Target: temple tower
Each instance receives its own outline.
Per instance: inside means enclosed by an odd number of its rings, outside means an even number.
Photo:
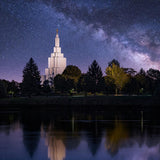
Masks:
[[[44,82],[44,80],[48,80],[49,78],[53,78],[58,74],[62,74],[62,73],[66,67],[66,58],[65,58],[63,53],[61,53],[60,40],[58,33],[58,28],[56,31],[55,43],[55,47],[53,49],[53,53],[51,53],[51,57],[48,58],[48,68],[45,69],[45,75],[41,77],[41,81]]]

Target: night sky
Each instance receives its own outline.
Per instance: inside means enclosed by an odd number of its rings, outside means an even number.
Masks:
[[[160,0],[0,0],[0,79],[13,80],[20,82],[22,81],[22,72],[24,67],[32,56],[39,68],[41,74],[44,74],[45,67],[48,67],[48,58],[53,50],[54,44],[54,40],[57,28],[59,29],[59,33],[62,50],[62,52],[67,59],[67,65],[77,65],[83,73],[87,72],[88,67],[95,58],[104,72],[109,62],[114,58],[118,60],[122,67],[134,68],[137,72],[141,68],[148,70],[149,68],[160,69]]]

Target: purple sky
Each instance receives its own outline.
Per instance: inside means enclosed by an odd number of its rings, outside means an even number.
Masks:
[[[83,72],[87,72],[88,67],[95,58],[104,72],[109,62],[114,58],[118,60],[122,67],[131,67],[138,71],[141,67],[147,70],[150,68],[160,69],[160,0],[86,0],[6,0],[0,0],[0,79],[22,81],[22,72],[24,67],[32,56],[39,68],[41,74],[44,74],[44,71],[48,64],[48,58],[53,50],[54,44],[54,40],[57,27],[59,30],[59,34],[61,43],[62,51],[67,59],[67,64],[77,65],[81,70]]]

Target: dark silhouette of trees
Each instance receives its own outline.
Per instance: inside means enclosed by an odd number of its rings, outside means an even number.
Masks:
[[[20,84],[17,82],[13,80],[11,82],[6,80],[0,80],[0,96],[1,98],[9,96],[16,96],[20,94]]]
[[[36,95],[40,93],[47,95],[54,92],[54,88],[56,93],[69,93],[71,94],[79,92],[85,93],[87,96],[87,92],[96,93],[96,92],[109,94],[120,93],[132,95],[132,94],[141,95],[160,95],[160,70],[150,68],[147,72],[142,67],[138,73],[132,68],[124,68],[120,67],[120,63],[115,59],[114,59],[108,63],[108,66],[105,71],[106,75],[107,76],[103,76],[101,68],[95,59],[88,68],[87,73],[82,74],[80,69],[76,66],[72,65],[68,65],[65,69],[61,75],[60,74],[48,80],[44,81],[43,85],[41,87],[40,77],[40,73],[36,64],[31,57],[29,61],[25,66],[23,72],[23,79],[21,85],[17,82],[13,81],[10,82],[6,80],[0,80],[0,98],[10,96],[15,96],[20,94],[29,96]]]
[[[28,62],[24,68],[23,73],[22,88],[22,93],[25,95],[31,96],[32,95],[36,95],[40,93],[41,86],[40,85],[41,81],[40,83],[40,73],[38,69],[38,67],[34,61],[33,58],[30,58],[29,62]]]
[[[54,79],[54,83],[55,91],[59,91],[63,93],[66,89],[65,90],[66,84],[65,78],[61,75],[59,74],[55,76]]]
[[[79,77],[80,79],[81,74],[81,70],[76,66],[72,65],[68,65],[65,69],[62,74],[65,78],[67,83],[70,87],[67,89],[73,89],[77,90],[77,84]],[[68,84],[69,83],[71,84]]]
[[[66,92],[66,93],[74,87],[74,80],[72,79],[68,79],[70,78],[66,79],[63,75],[57,74],[59,75],[56,75],[54,79],[54,83],[55,91],[58,92],[62,92],[62,93]]]
[[[147,72],[148,79],[149,83],[149,88],[151,93],[155,95],[160,95],[160,71],[155,69],[150,68]]]
[[[43,93],[47,94],[51,92],[51,88],[49,82],[49,80],[45,80],[43,83],[42,88]]]
[[[6,85],[5,80],[0,80],[0,98],[8,97],[7,96],[7,83]]]
[[[160,79],[160,71],[155,69],[150,68],[147,72],[147,75],[152,79],[156,81],[159,81]]]
[[[114,94],[116,89],[116,86],[113,79],[107,76],[103,77],[105,78],[105,88],[106,92],[105,90],[106,94]]]
[[[68,65],[65,69],[62,74],[64,77],[68,79],[68,78],[73,79],[74,79],[74,80],[76,83],[81,75],[81,70],[76,66],[72,65]]]
[[[108,62],[108,66],[111,67],[112,67],[113,63],[114,64],[119,67],[120,67],[120,62],[119,64],[118,60],[114,59],[112,61]]]
[[[133,68],[123,68],[124,72],[133,77],[135,76],[136,72]]]
[[[101,68],[96,61],[95,59],[90,66],[89,66],[86,79],[85,78],[86,83],[87,91],[94,93],[99,92],[104,90],[104,86],[105,82],[103,76]]]
[[[81,75],[81,71],[80,70],[77,66],[70,65],[66,67],[61,76],[60,74],[56,76],[55,75],[54,82],[54,86],[56,91],[65,92],[71,92],[71,90],[77,90],[77,85],[78,79],[79,79]]]
[[[137,94],[144,94],[142,93],[146,92],[146,75],[145,71],[141,68],[139,72],[135,75],[135,78],[137,82]]]
[[[17,82],[13,80],[10,82],[9,82],[7,90],[8,90],[8,94],[12,96],[15,96],[19,94],[20,90],[20,84]]]
[[[77,91],[79,92],[83,92],[83,91],[87,92],[86,79],[87,81],[87,74],[81,74],[81,76],[78,81],[77,86]]]
[[[124,72],[129,75],[128,76],[129,79],[127,83],[126,83],[124,87],[123,92],[130,95],[133,94],[137,94],[138,93],[137,90],[137,84],[138,86],[136,79],[135,80],[135,75],[137,72],[132,68],[123,68]]]

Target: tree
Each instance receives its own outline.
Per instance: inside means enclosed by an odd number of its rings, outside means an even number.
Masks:
[[[31,96],[33,94],[37,94],[35,95],[39,94],[41,86],[40,85],[41,81],[40,80],[40,73],[36,64],[32,58],[31,57],[29,61],[24,68],[23,73],[22,88],[22,93],[26,95]]]
[[[77,85],[79,77],[80,79],[81,74],[81,70],[76,66],[72,65],[68,65],[65,69],[62,74],[63,77],[65,77],[66,82],[68,86],[71,86],[67,88],[70,90],[71,89],[76,89],[77,91]]]
[[[9,82],[7,90],[10,95],[15,96],[19,94],[20,88],[20,84],[17,82],[13,80],[10,82]]]
[[[120,67],[120,62],[119,64],[118,60],[114,59],[107,64],[109,65],[107,66],[112,67],[113,64],[118,65],[116,66]]]
[[[67,79],[62,75],[59,74],[55,76],[54,79],[54,83],[55,91],[59,91],[63,93],[63,92],[67,92],[73,88],[74,84],[74,83],[73,79]]]
[[[155,69],[150,68],[147,72],[147,75],[154,80],[159,81],[160,81],[160,71]]]
[[[109,76],[109,78],[114,80],[114,83],[116,87],[116,91],[115,89],[116,95],[119,89],[120,92],[122,89],[128,81],[129,77],[128,79],[128,75],[124,72],[124,69],[119,67],[120,66],[113,63],[112,65],[107,67],[106,70],[106,74],[108,78]]]
[[[124,72],[131,76],[131,77],[135,76],[136,72],[133,68],[123,68]]]
[[[0,98],[3,98],[7,96],[7,84],[5,80],[0,80]]]
[[[49,84],[49,80],[45,80],[43,83],[43,85],[42,89],[44,93],[49,94],[47,93],[51,92],[51,89]]]
[[[129,79],[124,88],[124,91],[129,94],[137,94],[138,92],[137,93],[137,88],[138,84],[135,78],[136,71],[132,68],[123,68],[124,72],[127,74],[128,74]]]
[[[68,65],[65,69],[62,74],[66,79],[73,79],[75,83],[77,83],[79,78],[81,75],[81,70],[76,66],[72,65]]]
[[[133,94],[139,94],[139,84],[135,77],[136,76],[129,76],[129,79],[124,88],[125,92],[130,95]]]
[[[65,90],[66,83],[65,82],[65,78],[61,75],[59,74],[55,76],[54,79],[54,83],[55,91],[57,91],[64,92]]]
[[[86,83],[87,75],[88,74],[82,74],[78,81],[77,86],[77,91],[80,92],[85,91],[86,93],[87,89]]]
[[[111,94],[115,93],[116,85],[115,87],[114,80],[107,76],[104,77],[105,81],[105,86],[106,94]]]
[[[90,66],[89,66],[87,74],[86,81],[87,90],[93,93],[98,92],[104,90],[104,84],[105,84],[101,68],[96,61],[95,59]]]
[[[139,94],[144,94],[142,93],[146,92],[146,85],[147,83],[146,78],[146,74],[143,68],[141,68],[139,72],[135,75],[135,78],[137,82],[137,88],[136,86],[137,90],[138,95]]]
[[[147,77],[149,77],[150,83],[150,89],[152,94],[155,93],[153,94],[160,95],[160,71],[155,69],[150,68],[147,72]]]
[[[75,80],[78,81],[78,79],[81,75],[81,70],[76,66],[72,65],[68,65],[63,72],[62,75],[66,77],[66,78],[70,78]]]

